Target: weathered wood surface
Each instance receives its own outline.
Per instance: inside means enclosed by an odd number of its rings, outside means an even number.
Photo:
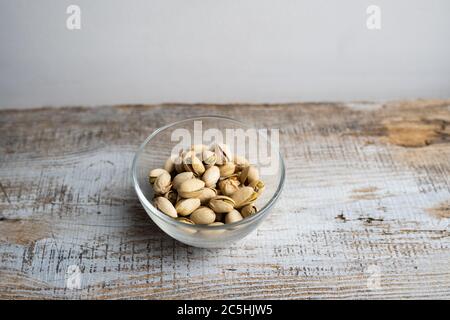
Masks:
[[[205,299],[216,298],[450,298],[450,101],[416,101],[412,102],[334,104],[306,104],[251,106],[205,106],[201,105],[125,106],[90,108],[51,108],[32,110],[3,110],[0,115],[0,298],[139,298],[159,299],[188,298]],[[232,247],[220,249],[200,249],[186,246],[168,237],[153,224],[139,204],[130,181],[131,160],[139,144],[156,128],[176,120],[203,114],[221,114],[253,123],[258,127],[280,128],[281,148],[287,164],[287,180],[284,192],[269,218],[248,238]],[[82,289],[71,290],[66,287],[67,269],[72,265],[79,266],[82,273]],[[379,270],[381,288],[369,286],[377,276]]]

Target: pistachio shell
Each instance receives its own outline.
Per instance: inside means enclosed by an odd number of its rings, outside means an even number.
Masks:
[[[211,151],[207,150],[204,150],[202,154],[202,160],[205,165],[206,168],[209,168],[215,165],[217,158],[215,153]]]
[[[241,183],[246,184],[248,184],[256,180],[259,180],[259,173],[257,168],[253,166],[248,166],[243,168],[241,173],[240,178]]]
[[[265,185],[263,181],[259,180],[254,180],[248,185],[253,188],[256,193],[261,194],[263,191],[265,187]]]
[[[245,206],[253,202],[258,198],[259,194],[255,192],[253,188],[251,187],[246,186],[241,188],[234,193],[233,193],[231,197],[235,202],[235,208],[240,208]]]
[[[197,198],[200,199],[201,203],[201,204],[205,204],[209,202],[209,200],[217,195],[217,190],[212,188],[205,187],[202,191],[198,196]]]
[[[208,146],[207,146],[203,144],[195,144],[190,147],[190,150],[195,152],[197,154],[201,154],[203,151],[208,150]]]
[[[184,156],[183,161],[183,166],[185,171],[189,172],[189,171],[194,173],[194,175],[199,176],[200,176],[205,172],[205,168],[201,160],[197,157],[193,151],[190,151]]]
[[[216,155],[216,164],[222,165],[231,161],[232,159],[231,153],[228,146],[225,144],[214,144],[211,149]]]
[[[243,218],[240,213],[236,210],[232,210],[232,211],[226,214],[225,219],[225,223],[228,224],[236,222],[243,220]]]
[[[177,192],[172,189],[163,195],[166,199],[167,199],[174,205],[175,205],[178,199],[178,196]]]
[[[225,229],[211,228],[212,229],[205,230],[201,230],[201,234],[205,236],[206,237],[210,237],[212,238],[216,236],[225,232],[226,231]],[[207,225],[209,227],[220,226],[224,225],[224,223],[216,221]]]
[[[209,206],[214,212],[219,213],[227,213],[233,210],[235,203],[233,199],[229,197],[225,196],[216,196],[209,201]]]
[[[161,168],[156,168],[158,169],[154,169],[149,172],[149,181],[152,185],[153,184],[158,176],[164,173],[169,173],[166,170]]]
[[[214,222],[215,220],[215,215],[214,211],[209,208],[205,207],[200,207],[194,211],[190,216],[190,219],[196,224],[209,224]]]
[[[191,220],[185,217],[179,217],[175,220],[182,222],[183,223],[194,225],[196,224]]]
[[[243,207],[242,208],[240,212],[243,217],[246,218],[256,213],[257,211],[257,207],[252,204],[250,204]]]
[[[165,169],[168,173],[172,173],[175,169],[174,157],[173,159],[173,157],[169,157],[166,161],[164,165],[164,171]]]
[[[235,165],[236,165],[236,171],[241,171],[244,167],[249,166],[249,161],[244,157],[237,155],[235,155],[233,160]]]
[[[192,198],[188,199],[184,199],[178,202],[175,206],[175,208],[177,212],[180,216],[186,216],[190,214],[194,211],[199,207],[200,207],[200,200],[196,198]]]
[[[181,197],[186,198],[193,198],[197,197],[201,194],[205,184],[202,180],[196,179],[191,179],[184,181],[178,188],[178,193]]]
[[[164,170],[165,172],[159,175],[155,180],[153,186],[153,188],[156,194],[164,194],[170,191],[172,185],[171,184],[171,177],[169,173],[168,173]]]
[[[175,218],[177,217],[177,213],[175,208],[169,200],[163,197],[158,197],[154,199],[154,203],[155,207],[165,214],[173,218]]]
[[[207,187],[211,187],[215,185],[219,179],[220,177],[220,171],[218,167],[216,166],[212,166],[203,173],[202,179],[205,183],[206,188]]]
[[[183,172],[176,175],[173,180],[172,185],[174,189],[178,189],[178,188],[184,181],[189,180],[194,178],[194,174],[191,172]]]
[[[220,171],[220,177],[228,177],[234,174],[235,170],[236,167],[234,163],[230,162],[227,163],[219,167]]]
[[[238,181],[236,177],[230,177],[232,178],[225,179],[220,181],[218,185],[220,190],[223,195],[230,196],[236,191],[239,189],[240,182]]]
[[[223,224],[225,223],[221,222],[215,221],[217,222],[210,223],[209,226],[216,226],[225,225]]]

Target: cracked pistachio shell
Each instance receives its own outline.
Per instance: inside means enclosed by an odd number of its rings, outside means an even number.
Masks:
[[[181,173],[184,172],[183,159],[181,153],[180,155],[174,158],[174,168],[177,173]]]
[[[215,153],[209,150],[205,150],[202,154],[202,160],[205,165],[206,168],[209,168],[215,165],[217,158]]]
[[[167,199],[174,205],[175,205],[178,199],[178,196],[177,192],[172,189],[163,195],[166,199]]]
[[[178,216],[175,208],[171,202],[167,199],[163,197],[158,197],[154,199],[154,203],[155,207],[165,214],[173,218],[175,218]]]
[[[164,173],[170,173],[165,170],[166,169],[158,168],[156,169],[154,169],[149,172],[149,181],[152,185],[154,183],[157,177]]]
[[[209,224],[214,222],[216,217],[214,211],[207,207],[200,207],[194,211],[190,216],[190,219],[196,224]]]
[[[223,195],[230,196],[236,191],[239,189],[240,182],[238,181],[236,177],[230,177],[230,178],[222,180],[218,183],[218,186],[220,190]]]
[[[250,216],[256,213],[257,213],[257,207],[252,204],[251,204],[244,206],[241,210],[241,215],[245,218]]]
[[[175,169],[174,157],[171,156],[165,161],[164,168],[168,173],[172,173]]]
[[[236,171],[241,171],[244,167],[249,166],[250,163],[249,162],[246,158],[238,155],[235,155],[233,159],[234,163],[236,166]]]
[[[172,185],[174,189],[178,189],[179,187],[183,182],[194,178],[194,174],[191,172],[183,172],[176,175],[173,180]]]
[[[170,191],[171,187],[172,187],[171,182],[171,177],[169,173],[168,173],[164,170],[165,172],[159,175],[155,180],[153,186],[153,188],[156,194],[164,194]]]
[[[210,150],[214,152],[216,155],[216,164],[221,165],[225,164],[231,161],[232,161],[232,156],[231,152],[226,144],[214,144],[211,148]]]
[[[216,196],[209,201],[209,206],[214,212],[219,213],[227,213],[233,210],[235,203],[233,199],[229,197],[225,196]]]
[[[232,210],[232,211],[226,214],[225,219],[225,223],[228,224],[236,222],[243,220],[243,218],[240,213],[236,210]]]
[[[191,220],[185,217],[179,217],[175,220],[182,222],[183,223],[194,225],[196,224]]]
[[[261,194],[263,191],[265,187],[265,185],[263,181],[259,180],[254,180],[248,185],[253,188],[256,193]]]
[[[220,177],[228,177],[234,174],[235,170],[236,167],[234,163],[230,162],[227,163],[219,167],[220,171]]]
[[[210,199],[216,196],[217,196],[217,190],[212,188],[205,187],[202,191],[198,196],[197,198],[201,201],[201,204],[205,204],[209,202]]]
[[[178,194],[183,198],[198,198],[198,197],[202,192],[205,185],[204,181],[197,179],[191,179],[184,181],[178,188]]]
[[[175,206],[176,212],[177,210],[178,215],[183,216],[187,216],[197,209],[200,205],[201,204],[199,199],[195,198],[192,198],[188,199],[184,199],[177,202]]]
[[[246,186],[241,188],[232,194],[231,198],[235,201],[235,208],[241,208],[247,205],[252,203],[258,198],[259,194],[257,192],[253,191],[255,190],[251,187]]]
[[[248,184],[254,181],[259,180],[259,173],[257,168],[253,166],[248,166],[243,168],[241,173],[240,178],[241,183],[246,184]]]
[[[183,161],[183,166],[185,171],[189,172],[193,172],[195,176],[200,176],[205,172],[205,168],[201,160],[196,156],[194,152],[190,151],[184,156]]]
[[[202,179],[205,183],[206,188],[207,187],[210,187],[215,186],[220,177],[220,171],[218,167],[216,166],[212,166],[203,173]]]

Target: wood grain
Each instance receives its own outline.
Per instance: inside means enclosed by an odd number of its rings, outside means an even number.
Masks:
[[[142,105],[89,108],[50,108],[0,111],[0,299],[167,299],[260,298],[315,299],[319,298],[358,299],[376,298],[385,299],[401,298],[450,299],[450,101],[428,101],[383,103],[319,103],[279,105]],[[131,160],[139,144],[157,127],[181,119],[204,114],[220,114],[243,120],[258,127],[279,128],[282,148],[287,167],[287,180],[283,194],[269,218],[249,237],[231,247],[219,249],[200,249],[186,246],[168,237],[153,224],[139,204],[130,181]],[[83,276],[81,289],[67,289],[67,271],[70,265],[78,265]],[[368,286],[374,278],[374,270],[380,274],[380,288]]]

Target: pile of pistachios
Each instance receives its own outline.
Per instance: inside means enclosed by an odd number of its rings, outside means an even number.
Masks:
[[[193,145],[189,148],[179,151],[179,155],[169,157],[162,168],[153,169],[149,173],[149,181],[153,188],[155,195],[153,201],[155,207],[165,214],[181,222],[188,224],[197,224],[215,226],[237,222],[258,212],[254,203],[264,190],[264,183],[260,179],[258,169],[245,158],[238,155],[233,155],[226,144],[215,144],[209,147],[205,145]]]

